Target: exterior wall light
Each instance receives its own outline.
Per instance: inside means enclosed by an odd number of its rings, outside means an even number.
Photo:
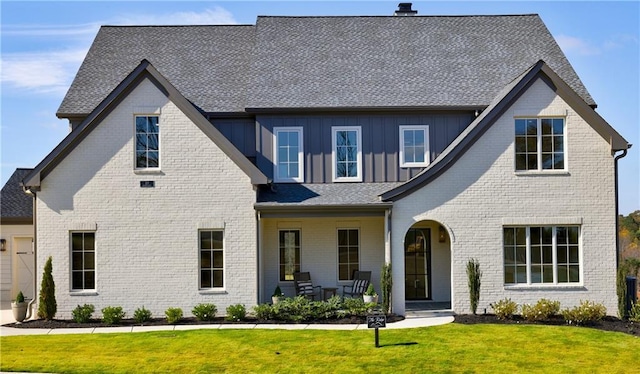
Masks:
[[[2,238],[1,240],[0,238],[0,251],[6,251],[6,239]]]
[[[444,243],[446,240],[446,232],[445,228],[441,225],[439,227],[439,241],[440,243]]]

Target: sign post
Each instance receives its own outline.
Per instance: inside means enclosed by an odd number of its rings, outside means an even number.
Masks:
[[[379,346],[379,328],[386,328],[386,315],[382,314],[367,315],[367,322],[368,328],[375,328],[375,347],[378,348]]]

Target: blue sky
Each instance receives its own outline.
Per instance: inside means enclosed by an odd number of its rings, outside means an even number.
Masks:
[[[198,1],[194,2],[162,1],[106,1],[102,2],[74,1],[62,2],[10,1],[2,0],[0,5],[1,29],[1,105],[0,109],[1,179],[2,186],[16,167],[34,167],[69,133],[66,120],[58,120],[55,114],[100,25],[181,24],[254,24],[258,15],[391,15],[400,1]],[[626,157],[620,160],[620,212],[625,215],[640,208],[640,96],[640,1],[613,2],[555,1],[529,2],[524,1],[474,2],[450,1],[413,1],[413,8],[423,15],[504,14],[539,14],[558,42],[598,105],[597,111],[634,146]]]

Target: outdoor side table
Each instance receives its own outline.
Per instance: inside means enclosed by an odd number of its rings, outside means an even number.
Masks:
[[[327,300],[331,297],[336,295],[337,293],[337,288],[326,287],[328,288],[323,288],[323,300]]]

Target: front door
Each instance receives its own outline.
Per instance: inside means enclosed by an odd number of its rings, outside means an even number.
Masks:
[[[405,300],[431,300],[431,260],[430,233],[430,229],[410,228],[406,235],[404,243],[405,263]]]
[[[14,238],[13,266],[13,292],[12,299],[21,290],[25,298],[33,299],[35,297],[33,284],[34,280],[34,264],[35,262],[33,248],[33,242],[32,238]]]

